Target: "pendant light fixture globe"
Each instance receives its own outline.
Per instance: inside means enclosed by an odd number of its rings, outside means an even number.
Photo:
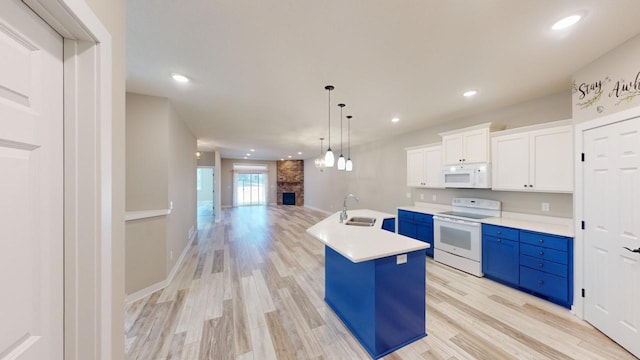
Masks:
[[[329,130],[328,135],[329,133],[328,140],[328,148],[325,154],[324,161],[326,167],[333,167],[335,160],[334,155],[331,149],[331,128],[330,130],[331,124],[330,118],[331,108],[331,103],[330,99],[331,91],[334,90],[334,86],[328,85],[324,87],[328,92],[328,102],[329,106],[328,119]]]
[[[353,163],[350,157],[350,124],[352,116],[351,115],[347,115],[349,116],[346,116],[348,120],[348,154],[345,166],[345,170],[349,172],[353,170]]]
[[[343,109],[346,105],[343,103],[341,103],[337,105],[340,107],[340,128],[341,126],[340,133],[340,155],[337,162],[337,169],[341,171],[345,170],[346,164],[346,160],[344,156],[343,155],[343,149],[342,145],[343,143],[342,139],[343,119]]]

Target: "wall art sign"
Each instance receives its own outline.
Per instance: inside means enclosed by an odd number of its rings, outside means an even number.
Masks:
[[[574,79],[572,86],[572,93],[575,98],[574,104],[581,109],[585,109],[597,104],[601,101],[603,95],[611,99],[615,106],[631,103],[636,97],[640,96],[640,71],[630,78],[633,80],[622,78],[616,81],[612,81],[609,76],[594,81],[577,83]]]

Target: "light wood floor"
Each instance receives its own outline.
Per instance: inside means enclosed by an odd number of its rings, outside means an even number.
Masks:
[[[324,283],[324,246],[304,232],[326,215],[300,207],[276,207],[243,207],[224,210],[220,224],[199,224],[198,238],[187,255],[181,269],[168,287],[126,307],[126,359],[368,359],[368,355],[323,301]],[[427,336],[385,357],[393,359],[635,359],[629,353],[565,309],[483,278],[476,278],[429,260],[427,264]]]

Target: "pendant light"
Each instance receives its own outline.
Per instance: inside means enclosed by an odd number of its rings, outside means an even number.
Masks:
[[[340,113],[341,117],[340,122],[341,129],[340,130],[340,155],[337,162],[337,169],[343,171],[341,170],[345,170],[346,166],[346,160],[343,155],[343,148],[342,144],[343,144],[342,138],[343,120],[343,109],[346,105],[342,103],[337,105],[340,107]]]
[[[325,162],[324,157],[322,153],[323,147],[323,142],[324,138],[320,138],[321,144],[320,148],[320,152],[319,157],[315,159],[314,163],[317,169],[318,168],[321,172],[324,170],[325,166]]]
[[[330,141],[331,140],[330,133],[330,129],[331,125],[330,118],[331,109],[330,104],[331,104],[330,99],[330,94],[333,89],[334,91],[334,86],[330,85],[326,85],[324,89],[328,90],[329,108],[328,119],[329,129],[328,144],[328,148],[325,154],[324,161],[325,167],[333,167],[334,165],[334,160],[335,162],[333,151],[332,153]]]
[[[353,170],[353,163],[350,157],[350,124],[352,116],[350,115],[346,116],[346,117],[348,120],[348,154],[345,167],[345,170],[349,172]]]

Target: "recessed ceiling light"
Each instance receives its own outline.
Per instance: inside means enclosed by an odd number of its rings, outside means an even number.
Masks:
[[[244,158],[243,156],[243,159],[247,159],[246,155]]]
[[[279,160],[284,161],[284,158],[282,158]]]
[[[250,149],[251,152],[255,152],[255,149]]]
[[[251,156],[251,154],[249,153],[247,153],[246,156]]]
[[[289,159],[293,157],[291,156],[290,154],[288,157]]]
[[[172,78],[176,81],[178,82],[185,83],[189,82],[189,78],[186,77],[186,76],[179,74],[172,74]]]
[[[397,117],[393,118],[391,121],[394,123],[396,123],[400,121],[401,120]]]
[[[302,155],[303,153],[302,152],[298,152],[298,155]]]
[[[477,94],[477,91],[475,90],[470,90],[463,93],[464,98],[465,97],[471,97]]]
[[[567,28],[577,23],[581,18],[581,16],[576,14],[577,15],[572,15],[564,18],[556,22],[551,28],[553,30],[559,30]]]

